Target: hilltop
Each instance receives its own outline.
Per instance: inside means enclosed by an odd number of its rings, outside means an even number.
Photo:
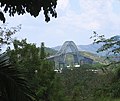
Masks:
[[[90,58],[94,60],[94,62],[104,64],[108,62],[109,61],[105,61],[105,57],[104,56],[100,56],[96,54],[90,52],[84,51],[79,51],[82,56]],[[51,55],[55,55],[58,51],[60,48],[60,46],[58,46],[55,48],[58,50],[55,50],[55,49],[46,47],[45,49],[46,53],[50,56]],[[70,56],[68,56],[69,60],[72,60],[69,58],[73,58]]]
[[[99,49],[102,45],[103,44],[89,44],[87,45],[77,45],[79,51],[84,51],[89,52],[95,54],[99,56],[105,56],[106,54],[106,52],[102,52],[98,53],[96,52],[98,48]],[[55,46],[57,47],[53,47],[51,48],[58,51],[59,49],[60,51],[61,46]]]

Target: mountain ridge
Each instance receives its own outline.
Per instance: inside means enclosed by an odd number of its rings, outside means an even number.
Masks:
[[[95,44],[81,45],[77,45],[79,51],[84,51],[88,52],[99,55],[100,56],[106,56],[108,52],[108,51],[101,52],[97,53],[97,51],[103,44],[102,43],[96,44],[95,42]],[[120,41],[120,35],[116,35],[110,38],[111,39],[116,41]],[[57,46],[55,47],[51,47],[54,49],[58,51],[59,49],[60,51],[61,46]]]
[[[78,50],[80,51],[84,51],[88,52],[99,55],[100,56],[105,56],[106,54],[106,52],[103,52],[97,53],[97,50],[103,45],[101,44],[90,44],[86,45],[77,45]],[[57,47],[52,47],[52,49],[59,51],[61,47],[62,46],[55,46]]]

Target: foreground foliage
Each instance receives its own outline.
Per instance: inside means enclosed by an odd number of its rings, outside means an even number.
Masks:
[[[57,4],[57,0],[18,0],[20,1],[12,0],[1,0],[0,3],[0,7],[4,9],[2,10],[6,13],[9,13],[9,16],[14,16],[16,14],[20,15],[20,14],[24,15],[22,14],[28,13],[32,16],[37,17],[39,14],[42,9],[44,12],[45,17],[45,21],[48,21],[46,22],[50,21],[50,16],[49,16],[51,13],[52,17],[57,17],[57,14],[55,10]],[[1,19],[4,23],[5,22],[5,18],[3,13],[1,11],[0,13],[0,21]]]
[[[16,68],[11,65],[7,56],[5,55],[7,54],[1,54],[0,57],[0,101],[32,101],[36,98],[34,98],[35,96],[33,92],[31,91],[30,87],[24,77]]]
[[[8,44],[12,42],[13,42],[14,49],[7,48],[7,52],[6,50],[8,56],[1,54],[0,57],[0,100],[3,101],[22,101],[20,100],[27,101],[79,101],[119,101],[120,97],[120,65],[118,60],[117,64],[113,63],[110,64],[105,66],[100,64],[88,65],[90,64],[84,64],[79,68],[77,68],[63,69],[62,73],[55,73],[53,67],[54,69],[54,63],[47,60],[46,59],[46,55],[44,43],[41,43],[41,47],[36,47],[36,45],[35,44],[27,43],[26,39],[20,41],[18,40],[12,40],[11,42],[11,37],[14,33],[13,34],[10,30],[7,32],[10,32],[7,37],[8,37],[8,40],[6,40],[6,36],[5,38],[1,36],[0,49],[3,44]],[[9,60],[11,61],[8,61],[8,57],[9,55]],[[119,50],[117,53],[120,54]],[[10,42],[8,42],[9,39]],[[27,81],[25,79],[26,77]],[[5,34],[4,32],[3,35]],[[24,74],[25,76],[22,75]],[[32,92],[31,90],[32,87]]]
[[[63,99],[62,95],[64,95],[60,92],[62,92],[59,87],[59,85],[60,83],[58,78],[56,78],[56,72],[55,74],[53,67],[54,69],[54,63],[47,60],[46,59],[46,54],[44,48],[44,43],[41,43],[41,48],[35,46],[37,45],[33,44],[29,44],[25,41],[27,40],[25,39],[20,41],[18,40],[14,40],[13,45],[14,43],[14,48],[13,50],[9,49],[7,51],[8,55],[10,58],[11,63],[15,65],[26,77],[29,82],[32,86],[32,90],[34,91],[37,96],[37,100],[40,101],[61,101],[61,99]]]

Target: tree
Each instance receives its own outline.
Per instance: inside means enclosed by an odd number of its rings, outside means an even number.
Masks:
[[[44,60],[46,56],[45,51],[44,43],[42,42],[41,44],[41,48],[40,51],[41,49],[40,53],[40,57],[41,61],[43,58]]]
[[[119,97],[120,97],[120,93],[119,95],[120,89],[120,37],[119,35],[111,37],[111,38],[106,39],[104,35],[99,35],[95,32],[94,31],[94,35],[91,37],[94,38],[94,43],[102,43],[103,45],[103,46],[99,48],[97,52],[108,51],[108,55],[110,55],[106,57],[108,58],[112,58],[112,60],[110,64],[108,65],[107,66],[107,67],[111,67],[113,72],[113,70],[115,71],[114,76],[112,79],[110,86],[110,92],[108,93],[111,93],[111,96],[116,98]]]
[[[106,55],[110,56],[108,55],[112,56],[113,53],[115,57],[116,56],[117,57],[118,56],[119,57],[120,55],[120,36],[116,35],[118,36],[114,36],[110,38],[106,39],[104,35],[99,35],[95,32],[93,32],[94,35],[90,38],[94,38],[94,43],[98,43],[96,44],[102,43],[103,44],[102,47],[101,47],[96,51],[99,52],[107,51],[109,53]],[[120,58],[114,59],[115,60],[116,64],[118,62],[119,63],[120,62]],[[117,60],[117,61],[116,63],[116,61]]]
[[[67,69],[60,74],[62,79],[61,83],[62,82],[63,83],[64,91],[65,94],[64,95],[68,98],[66,99],[70,99],[67,101],[94,101],[93,98],[93,89],[97,86],[95,85],[99,86],[98,80],[99,81],[98,79],[97,81],[98,77],[97,79],[98,75],[97,74],[91,71],[90,70],[91,67],[87,67],[87,65],[85,66],[81,66],[81,68],[73,68],[73,70]]]
[[[35,100],[35,95],[32,91],[30,86],[26,80],[24,74],[19,71],[15,65],[11,64],[11,63],[7,54],[5,52],[1,54],[0,55],[0,101],[22,101],[20,100],[25,101],[31,101]],[[2,50],[2,46],[11,44],[12,40],[11,36],[17,32],[18,30],[19,32],[20,26],[16,27],[14,27],[10,28],[10,29],[5,26],[1,26],[3,27],[0,27],[0,50],[1,48],[0,52]]]
[[[106,39],[104,35],[98,35],[95,31],[94,33],[94,37],[93,35],[94,41],[94,43],[98,43],[96,44],[101,43],[104,45],[100,48],[99,48],[97,52],[101,52],[104,51],[109,50],[109,52],[110,53],[111,52],[115,54],[119,54],[120,52],[120,36],[119,35],[111,37],[111,38]],[[112,49],[110,50],[108,49]],[[91,38],[92,38],[92,37],[91,36]]]
[[[21,25],[19,25],[16,27],[7,28],[7,24],[6,26],[5,24],[1,26],[0,29],[0,50],[2,50],[2,46],[8,45],[7,46],[11,44],[13,40],[12,38],[12,34],[13,35],[18,32],[21,28]]]
[[[19,40],[15,40],[13,41],[14,47],[14,49],[13,50],[9,49],[7,51],[8,55],[10,58],[11,63],[15,65],[21,72],[24,72],[27,78],[30,82],[34,79],[35,75],[35,71],[38,70],[39,66],[40,68],[40,57],[39,53],[40,49],[35,46],[37,45],[33,44],[28,44],[26,41],[28,40],[24,39],[20,41]]]
[[[61,100],[63,97],[61,93],[59,82],[59,80],[56,76],[56,73],[54,71],[53,64],[54,63],[47,60],[46,59],[44,43],[41,43],[41,48],[37,47],[36,46],[35,44],[31,44],[26,42],[26,39],[20,41],[18,40],[14,40],[14,49],[12,50],[7,50],[10,57],[11,62],[22,72],[25,74],[27,79],[32,86],[32,88],[35,92],[37,96],[37,100],[40,101],[56,101],[57,98],[57,101],[61,101]]]
[[[18,15],[22,14],[22,15],[26,13],[28,13],[32,16],[37,17],[42,9],[44,12],[45,17],[45,21],[48,21],[46,22],[50,21],[50,14],[53,15],[51,16],[56,18],[57,16],[57,14],[55,10],[57,4],[57,0],[18,0],[20,1],[12,0],[1,0],[0,3],[0,7],[3,8],[3,12],[0,13],[0,21],[1,19],[4,23],[5,22],[5,18],[3,13],[4,12],[7,13],[9,13],[9,16],[13,16],[17,13]]]
[[[0,101],[31,101],[35,100],[35,94],[32,92],[30,87],[22,74],[13,66],[11,64],[9,61],[9,59],[6,54],[1,54],[0,57]]]

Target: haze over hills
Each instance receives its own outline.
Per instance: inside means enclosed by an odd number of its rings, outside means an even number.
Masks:
[[[108,51],[101,52],[97,53],[97,50],[101,47],[102,47],[103,44],[101,43],[99,44],[95,44],[81,45],[77,45],[78,50],[79,50],[81,55],[88,58],[95,60],[93,61],[97,63],[98,62],[103,64],[104,63],[108,63],[109,61],[110,60],[104,61],[106,60],[106,56],[109,56],[107,55]],[[57,51],[59,51],[62,46],[58,46],[54,47],[50,48],[52,49],[48,48],[50,49],[52,54],[54,55]],[[112,40],[116,41],[120,41],[120,36],[118,35],[112,37],[111,36]],[[120,58],[118,58],[113,54],[109,54],[111,55],[111,59],[116,61],[120,60]],[[119,45],[118,46],[119,48]]]
[[[99,55],[100,56],[105,56],[106,54],[106,52],[102,52],[98,53],[96,51],[103,45],[101,44],[89,44],[87,45],[77,45],[79,51],[84,51],[88,52]],[[57,47],[52,47],[52,49],[54,49],[58,51],[59,49],[60,51],[61,46],[55,46]]]
[[[94,62],[104,64],[109,63],[107,62],[109,61],[105,60],[105,57],[96,55],[96,54],[90,52],[84,51],[80,51],[80,54],[85,57],[92,59],[93,59]],[[53,49],[54,48],[45,48],[46,53],[50,56],[55,55],[60,48],[62,46],[58,46]],[[56,49],[56,50],[55,51],[55,49]],[[70,57],[69,58],[70,60]]]
[[[104,44],[101,43],[99,44],[95,44],[81,45],[77,45],[79,51],[84,51],[88,52],[99,55],[100,56],[106,56],[107,52],[107,51],[97,53],[96,51]],[[111,36],[112,40],[119,41],[120,41],[120,35],[116,35],[112,37]],[[52,48],[58,51],[61,47],[62,46],[55,46],[57,47],[54,47]]]

